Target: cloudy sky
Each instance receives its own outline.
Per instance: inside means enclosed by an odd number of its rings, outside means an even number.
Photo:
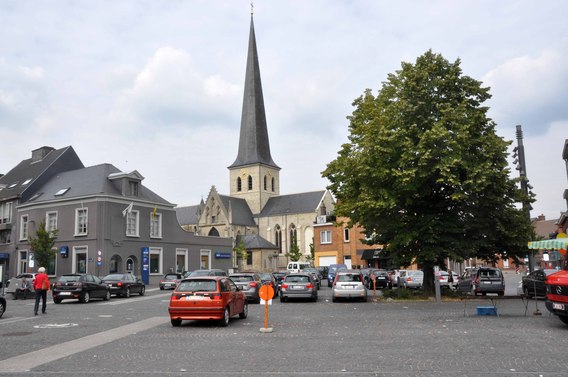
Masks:
[[[214,184],[221,193],[228,194],[229,178],[227,167],[236,159],[250,18],[250,1],[174,0],[49,0],[43,1],[7,0],[0,3],[0,172],[6,172],[40,146],[47,145],[59,148],[72,145],[86,166],[109,162],[124,171],[137,170],[145,177],[144,184],[168,201],[181,205],[198,204]],[[562,196],[568,185],[562,151],[568,132],[568,1],[414,1],[342,0],[278,1],[258,0],[254,2],[254,18],[273,161],[281,167],[281,194],[324,189],[327,184],[320,174],[347,140],[347,117],[353,110],[352,103],[367,87],[376,92],[388,75],[399,69],[402,61],[412,62],[430,48],[450,61],[461,59],[463,72],[491,87],[490,116],[497,122],[499,135],[515,142],[515,125],[523,125],[528,177],[537,197],[531,216],[542,214],[554,220],[567,208]]]

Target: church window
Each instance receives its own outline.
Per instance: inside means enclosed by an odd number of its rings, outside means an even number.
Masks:
[[[264,189],[266,192],[267,188],[267,176],[264,176]]]
[[[214,236],[219,237],[219,233],[217,229],[214,227],[209,231],[208,236]]]
[[[252,190],[253,188],[253,181],[252,176],[249,175],[248,178],[248,190]]]
[[[271,184],[272,187],[271,188],[272,192],[276,191],[275,190],[275,179],[273,176]]]
[[[275,235],[274,233],[275,239],[275,244],[278,248],[279,249],[279,253],[282,253],[282,234],[281,229],[279,225],[278,224],[275,228]]]
[[[291,249],[292,245],[297,245],[297,230],[294,224],[293,223],[290,227],[290,247]]]
[[[237,180],[237,192],[240,192],[242,189],[242,181],[240,177],[238,177]]]

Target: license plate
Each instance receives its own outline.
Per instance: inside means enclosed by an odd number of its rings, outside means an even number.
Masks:
[[[491,282],[490,281],[487,281],[483,282],[483,284],[491,284]]]
[[[303,286],[299,285],[299,287],[297,284],[296,286],[292,286],[292,289],[303,289]]]
[[[73,293],[69,292],[60,292],[59,295],[70,295]]]
[[[186,300],[191,301],[203,301],[204,299],[204,297],[202,296],[186,296]]]
[[[563,312],[564,308],[564,304],[557,303],[553,303],[552,306],[553,309],[556,310],[562,310]]]

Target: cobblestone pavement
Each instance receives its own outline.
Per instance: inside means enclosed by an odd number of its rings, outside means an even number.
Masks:
[[[0,376],[310,376],[387,376],[391,377],[442,376],[568,376],[568,327],[546,311],[543,301],[529,301],[525,317],[525,306],[520,298],[508,298],[497,301],[498,316],[476,316],[476,307],[492,304],[488,299],[435,302],[331,302],[330,288],[323,286],[317,303],[302,301],[282,303],[276,300],[270,308],[269,326],[275,330],[271,333],[262,333],[264,307],[250,304],[249,316],[246,320],[232,319],[229,327],[223,328],[209,322],[184,322],[181,327],[172,327],[167,316],[168,292],[149,290],[147,296],[127,299],[115,298],[108,302],[99,301],[83,304],[70,301],[56,306],[50,301],[47,315],[33,316],[33,300],[8,300],[8,310],[0,321]],[[533,315],[538,310],[543,315]]]

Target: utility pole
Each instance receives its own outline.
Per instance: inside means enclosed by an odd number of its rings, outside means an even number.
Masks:
[[[530,215],[530,211],[532,208],[528,201],[529,191],[532,187],[529,183],[526,172],[526,165],[523,142],[523,134],[521,125],[517,125],[516,130],[517,146],[513,150],[513,156],[515,159],[512,163],[517,164],[515,169],[519,170],[521,190],[522,190],[526,197],[522,204],[523,211],[525,212],[527,221],[530,223],[531,219]],[[532,251],[529,251],[528,255],[529,271],[530,272],[534,271],[534,255]]]

